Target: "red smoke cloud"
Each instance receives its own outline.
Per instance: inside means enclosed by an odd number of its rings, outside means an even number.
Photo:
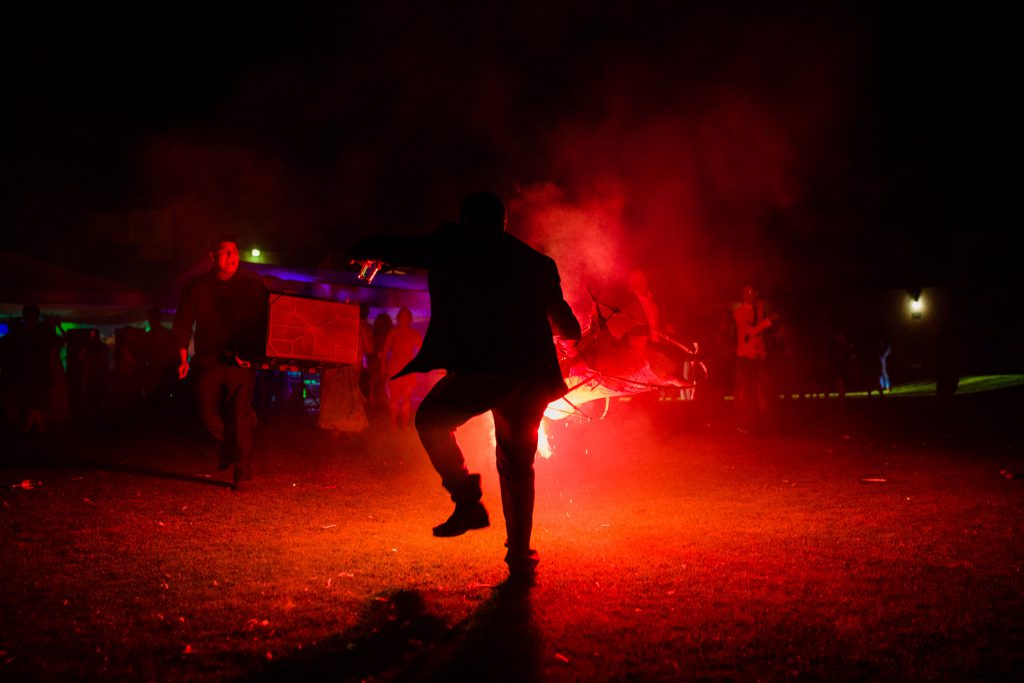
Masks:
[[[684,324],[735,297],[743,283],[752,282],[768,294],[786,287],[803,268],[793,244],[827,238],[829,225],[818,218],[812,200],[842,177],[850,114],[858,105],[859,29],[851,17],[828,14],[734,21],[729,13],[681,14],[664,22],[640,9],[617,18],[592,7],[587,15],[538,8],[482,31],[431,20],[405,26],[367,9],[365,38],[334,44],[326,54],[332,68],[312,69],[301,58],[253,68],[236,86],[203,136],[171,135],[150,144],[145,167],[156,195],[171,203],[190,240],[226,228],[289,243],[305,237],[313,245],[330,235],[342,247],[371,232],[421,232],[457,215],[460,200],[475,189],[495,189],[509,200],[513,231],[558,260],[569,300],[580,313],[588,308],[587,286],[604,299],[633,267],[645,269],[668,322]],[[533,37],[532,41],[506,40],[516,26]],[[378,40],[397,47],[391,51],[369,50]]]
[[[559,267],[566,299],[581,318],[591,308],[587,286],[599,292],[625,277],[628,260],[622,253],[626,238],[623,216],[625,198],[619,187],[609,184],[591,189],[586,196],[570,198],[565,191],[551,183],[540,183],[523,189],[509,205],[513,217],[510,229],[555,259]]]
[[[736,297],[744,283],[752,282],[768,293],[789,289],[805,267],[791,247],[804,239],[826,240],[830,227],[808,208],[812,195],[836,172],[845,142],[846,111],[859,94],[846,74],[850,56],[841,31],[816,32],[798,23],[753,25],[730,46],[705,45],[701,55],[711,63],[701,79],[682,67],[682,56],[670,55],[663,60],[626,59],[606,67],[578,99],[587,108],[565,113],[548,137],[544,160],[547,176],[523,189],[512,207],[524,238],[554,255],[562,270],[564,285],[575,304],[586,284],[602,288],[636,266],[646,271],[668,321],[686,326],[692,318],[706,315]]]

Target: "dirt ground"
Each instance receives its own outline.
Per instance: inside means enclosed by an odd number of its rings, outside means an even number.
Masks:
[[[721,679],[1018,679],[1024,669],[1024,534],[1024,460],[1019,432],[1020,392],[990,392],[939,405],[931,399],[851,399],[841,412],[835,400],[782,403],[763,432],[738,433],[725,406],[650,401],[616,402],[603,422],[547,424],[554,455],[537,463],[538,501],[533,542],[542,557],[538,585],[529,590],[505,586],[500,505],[486,419],[477,419],[459,433],[472,469],[482,472],[492,527],[453,539],[434,539],[429,528],[446,517],[451,507],[414,434],[381,432],[345,436],[317,431],[306,417],[270,417],[260,425],[255,489],[236,495],[216,467],[215,449],[178,419],[139,419],[132,427],[51,441],[42,449],[7,449],[0,467],[0,569],[0,678],[7,680],[410,680],[599,681]]]

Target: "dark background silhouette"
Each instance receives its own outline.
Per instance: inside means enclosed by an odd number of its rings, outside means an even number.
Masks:
[[[894,8],[891,3],[799,4],[782,8],[735,2],[713,8],[662,3],[522,3],[513,8],[458,6],[410,8],[404,3],[357,2],[338,5],[253,3],[242,9],[186,3],[170,11],[154,6],[60,4],[12,9],[4,48],[12,137],[3,161],[2,244],[145,279],[139,246],[124,243],[124,235],[150,218],[173,228],[172,245],[161,247],[183,262],[202,250],[200,236],[229,224],[262,245],[314,259],[376,231],[413,232],[438,225],[470,190],[489,186],[510,199],[518,226],[555,253],[600,229],[602,245],[585,245],[585,257],[613,271],[616,259],[662,262],[666,253],[689,275],[662,304],[668,308],[712,287],[730,290],[736,281],[758,280],[766,292],[825,279],[916,287],[962,273],[997,278],[1005,222],[999,208],[1010,178],[1003,173],[1016,106],[1010,104],[1010,20],[980,9]],[[544,227],[560,211],[557,235]],[[588,231],[572,232],[579,211]],[[122,256],[95,265],[98,254]]]

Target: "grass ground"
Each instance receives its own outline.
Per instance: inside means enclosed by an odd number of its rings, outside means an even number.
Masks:
[[[493,527],[455,539],[434,539],[429,528],[448,514],[450,506],[413,434],[379,433],[349,438],[318,432],[302,420],[272,419],[261,426],[255,490],[235,495],[215,468],[214,450],[175,424],[142,422],[133,429],[68,443],[47,461],[8,457],[2,467],[0,679],[189,681],[242,679],[598,681],[718,679],[1018,679],[1024,667],[1023,479],[1013,477],[1024,465],[1015,423],[1022,395],[1012,390],[959,397],[944,405],[916,398],[849,401],[841,414],[835,401],[781,403],[771,428],[756,437],[735,432],[727,417],[692,404],[634,402],[616,405],[603,423],[550,425],[555,455],[539,462],[534,546],[542,553],[539,584],[530,591],[503,587],[501,516],[486,420],[473,421],[460,435],[473,469],[482,471]]]

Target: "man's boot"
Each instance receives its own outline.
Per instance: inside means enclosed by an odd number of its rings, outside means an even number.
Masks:
[[[539,562],[539,557],[537,551],[533,549],[527,549],[527,550],[515,553],[510,550],[506,555],[505,560],[509,569],[509,583],[524,586],[531,586],[535,585],[536,579],[536,569]]]
[[[439,537],[454,537],[473,529],[480,529],[489,526],[489,519],[487,511],[480,501],[482,497],[479,474],[468,475],[457,484],[446,487],[451,494],[452,499],[455,503],[455,510],[445,522],[433,528],[433,535]]]

